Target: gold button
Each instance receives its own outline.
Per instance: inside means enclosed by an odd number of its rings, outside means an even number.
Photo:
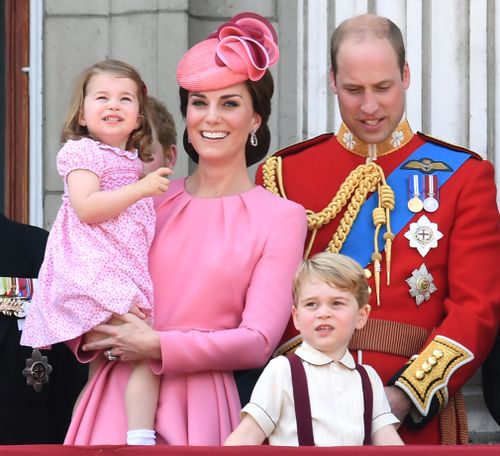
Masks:
[[[415,377],[419,380],[423,379],[425,375],[425,372],[422,370],[419,369],[415,371]]]
[[[372,272],[368,269],[364,269],[364,272],[367,279],[371,278],[372,276]]]
[[[438,359],[442,357],[443,356],[443,352],[441,350],[437,349],[434,349],[432,353],[434,357],[436,357]]]
[[[437,362],[437,361],[436,357],[430,356],[427,361],[431,366],[435,365]]]
[[[423,371],[428,372],[432,369],[432,366],[427,362],[423,362],[421,367]]]

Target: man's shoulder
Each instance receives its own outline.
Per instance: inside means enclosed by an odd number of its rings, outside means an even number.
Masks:
[[[303,141],[301,141],[293,144],[281,149],[272,155],[275,157],[279,157],[283,158],[295,155],[310,149],[317,146],[325,145],[336,136],[332,133],[325,133]]]
[[[461,152],[462,153],[466,153],[470,155],[474,158],[480,160],[484,159],[477,153],[467,148],[432,136],[421,132],[417,132],[417,134],[420,138],[426,142],[432,143],[445,148],[451,151]]]

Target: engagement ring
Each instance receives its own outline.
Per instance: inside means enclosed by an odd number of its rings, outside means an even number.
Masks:
[[[105,352],[105,357],[110,361],[114,361],[118,360],[118,357],[112,355],[111,352],[111,348],[106,351]]]

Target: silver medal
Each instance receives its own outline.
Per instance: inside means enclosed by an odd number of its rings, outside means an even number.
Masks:
[[[435,212],[439,207],[439,202],[437,197],[438,185],[438,177],[435,175],[429,175],[424,177],[424,195],[425,197],[423,205],[424,210],[431,213]]]
[[[424,210],[431,213],[436,211],[439,207],[439,203],[438,203],[437,199],[432,196],[428,196],[424,201],[423,206]]]

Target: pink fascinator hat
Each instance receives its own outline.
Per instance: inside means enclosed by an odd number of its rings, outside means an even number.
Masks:
[[[180,86],[189,91],[208,91],[221,89],[247,80],[258,81],[263,77],[269,67],[276,63],[279,57],[279,49],[277,43],[277,34],[270,22],[261,16],[254,13],[245,12],[235,16],[228,22],[221,25],[218,30],[186,52],[177,67],[177,81]]]

